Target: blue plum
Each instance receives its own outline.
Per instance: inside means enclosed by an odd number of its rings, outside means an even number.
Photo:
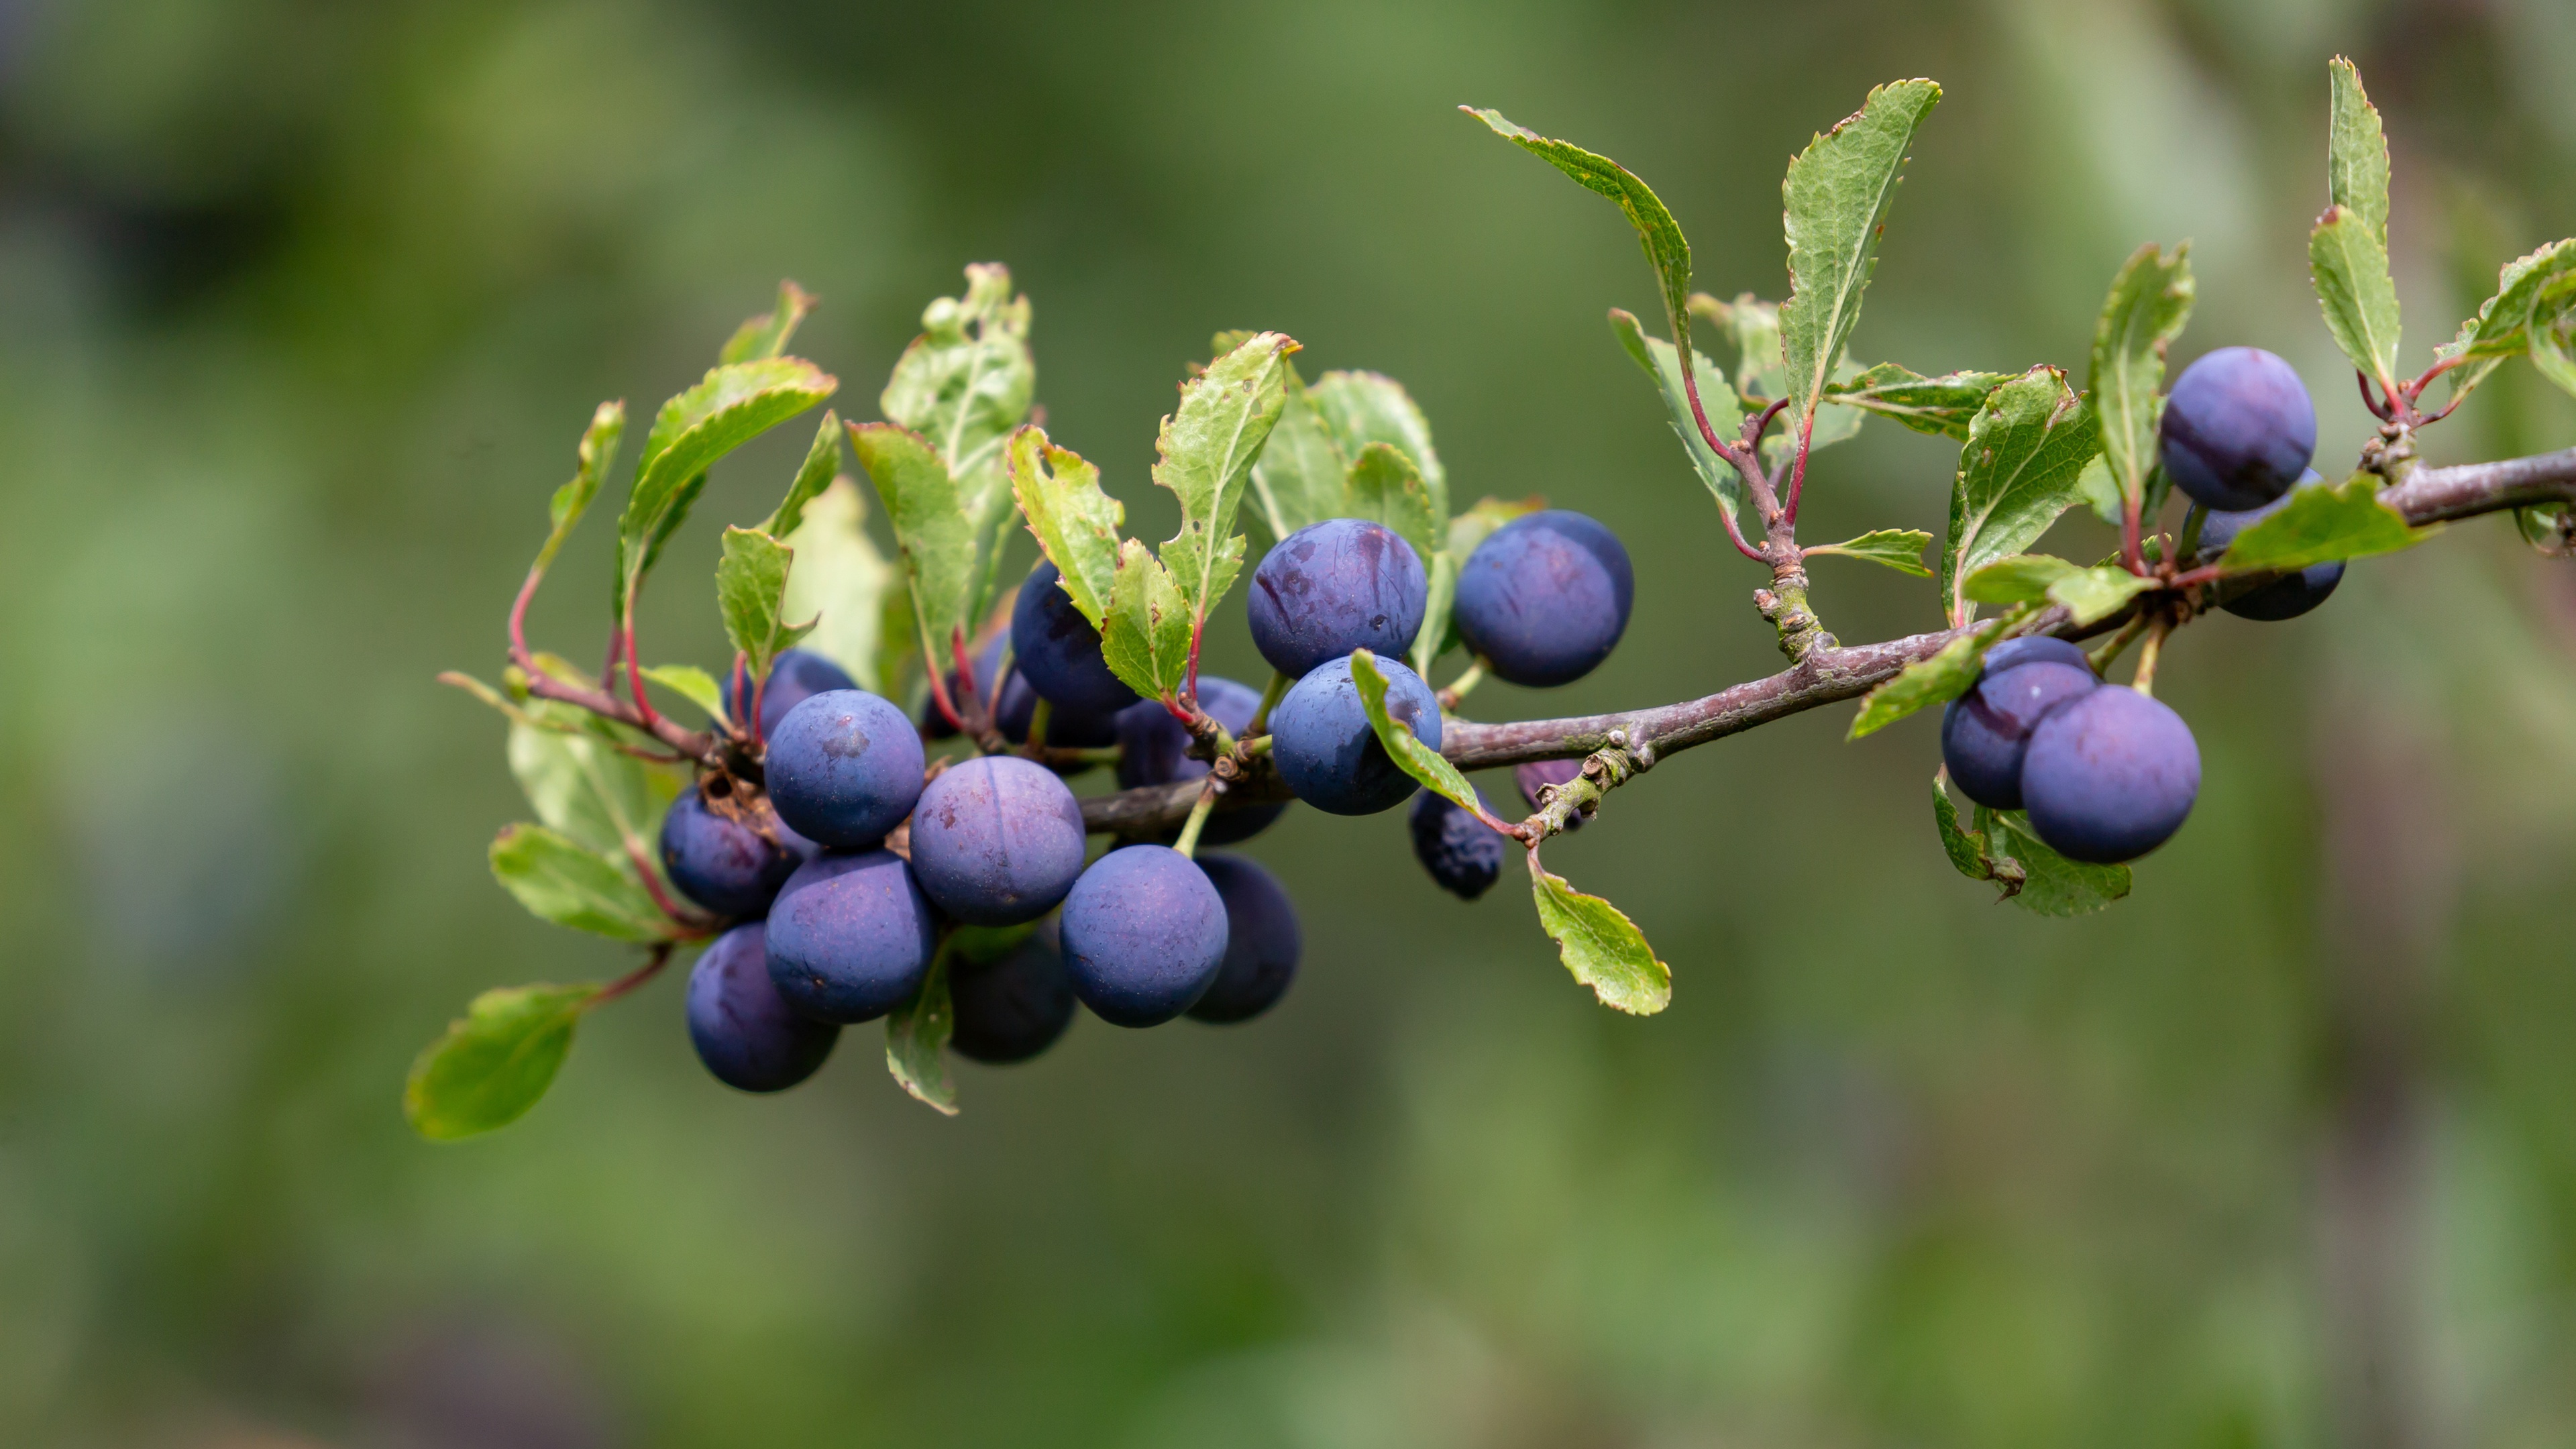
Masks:
[[[1017,1063],[1039,1055],[1061,1037],[1073,1017],[1077,1003],[1054,926],[1049,922],[995,957],[979,961],[961,955],[951,966],[950,987],[955,1016],[951,1046],[963,1057],[993,1065]]]
[[[1623,633],[1633,604],[1633,572],[1625,549],[1606,527],[1586,516],[1561,509],[1530,514],[1503,526],[1482,542],[1461,568],[1453,611],[1461,638],[1498,678],[1524,686],[1551,687],[1579,680],[1608,657]]]
[[[1310,524],[1274,545],[1253,572],[1247,607],[1251,636],[1262,657],[1283,675],[1298,679],[1326,660],[1364,647],[1381,655],[1401,657],[1413,644],[1424,620],[1429,589],[1423,563],[1411,545],[1379,522],[1342,517]]]
[[[2322,604],[2335,590],[2345,572],[2345,561],[2336,560],[2310,566],[2240,594],[2220,605],[2225,611],[2248,619],[2271,622],[2298,617]],[[2199,537],[2198,557],[2215,560],[2245,528],[2288,505],[2296,490],[2263,507],[2241,511],[2212,511],[2205,516]],[[2324,480],[2312,470],[2300,479],[2299,488],[2320,485]]]
[[[1126,1027],[1147,1027],[1172,1019],[1195,1003],[1208,990],[1223,963],[1228,943],[1227,912],[1216,887],[1191,859],[1161,845],[1139,844],[1110,851],[1083,873],[1064,903],[1060,924],[1062,949],[1077,997],[1101,1019]]]
[[[1268,1011],[1285,993],[1293,981],[1302,952],[1302,934],[1293,903],[1275,877],[1253,860],[1219,854],[1204,854],[1196,862],[1217,891],[1225,910],[1227,941],[1217,978],[1187,1011],[1193,1019],[1224,1025],[1244,1021]]]
[[[674,887],[693,902],[722,917],[747,918],[763,914],[787,877],[803,862],[798,840],[759,799],[727,796],[712,806],[700,785],[685,789],[667,810],[659,835],[660,858]]]
[[[1041,765],[1012,755],[974,757],[947,769],[925,787],[911,817],[910,849],[912,868],[925,894],[952,919],[967,925],[996,926],[1019,924],[1045,914],[1062,900],[1084,868],[1086,834],[1080,806],[1063,781]]]
[[[2023,807],[2021,782],[2024,757],[2034,728],[2053,710],[2102,686],[2087,664],[2068,664],[2061,659],[2025,653],[2016,666],[2000,669],[1989,667],[1976,684],[1946,707],[1942,723],[1942,755],[1951,779],[1969,799],[1994,809],[2011,810]]]
[[[807,650],[790,648],[776,656],[766,682],[758,692],[760,708],[760,735],[766,739],[790,710],[817,693],[856,688],[854,681],[841,667],[825,657]],[[750,680],[747,675],[740,678],[727,677],[727,710],[736,721],[748,720],[751,708]]]
[[[791,828],[829,849],[855,849],[873,845],[910,813],[921,792],[925,755],[914,725],[893,704],[863,690],[836,690],[814,695],[790,710],[769,738],[765,758],[766,783],[776,812]]]
[[[1117,773],[1120,788],[1130,789],[1204,778],[1211,771],[1210,763],[1186,755],[1193,740],[1188,730],[1158,701],[1139,701],[1116,716],[1116,738],[1121,750]],[[1259,707],[1260,694],[1235,681],[1203,675],[1197,685],[1200,708],[1240,739]],[[1201,840],[1208,844],[1231,844],[1251,837],[1275,822],[1286,808],[1284,803],[1216,810],[1204,825]]]
[[[1001,735],[1012,744],[1026,743],[1039,698],[1013,661],[1004,667],[1006,639],[997,639],[977,657],[976,682],[979,692],[999,694],[993,705],[993,723]],[[1052,705],[1047,728],[1047,744],[1068,749],[1104,748],[1116,743],[1116,712],[1102,714]],[[935,700],[924,700],[920,725],[925,740],[940,741],[956,737],[958,732],[939,711]],[[961,678],[952,670],[948,678],[952,701],[962,701]],[[1067,767],[1065,773],[1077,773],[1088,766]]]
[[[906,1000],[920,984],[935,948],[936,916],[907,863],[890,851],[875,849],[850,853],[825,852],[798,869],[783,886],[767,920],[767,965],[778,994],[798,1013],[822,1021],[853,1024],[880,1016]]]
[[[2118,864],[2146,854],[2171,837],[2190,813],[2200,780],[2200,761],[2191,730],[2169,706],[2127,687],[2106,684],[2049,713],[2032,733],[2023,763],[2020,794],[2039,840],[2072,860]]]
[[[2316,443],[2316,417],[2312,399],[2294,369],[2280,356],[2254,347],[2227,347],[2194,361],[2173,384],[2162,419],[2160,455],[2167,476],[2188,496],[2214,510],[2249,510],[2283,496],[2309,465]]]
[[[807,1018],[792,1011],[776,989],[767,968],[764,926],[753,921],[724,932],[703,952],[691,970],[686,995],[686,1014],[691,1040],[702,1062],[717,1079],[746,1092],[777,1092],[796,1085],[815,1073],[834,1049],[840,1026]]]
[[[1060,706],[1095,715],[1111,713],[1136,701],[1137,695],[1111,672],[1102,657],[1099,633],[1077,608],[1061,586],[1061,574],[1051,562],[1042,561],[1021,587],[1013,608],[1011,642],[1018,669],[1037,694]]]
[[[1580,758],[1526,762],[1515,767],[1514,778],[1519,792],[1530,810],[1537,811],[1544,808],[1540,793],[1542,787],[1567,785],[1580,774],[1584,762]],[[1578,814],[1568,818],[1566,831],[1578,830],[1583,822],[1582,815]]]
[[[2090,670],[2090,661],[2084,650],[2075,643],[2054,636],[2038,635],[2006,640],[1989,648],[1981,660],[1982,671],[1987,676],[2031,662],[2050,660]]]
[[[1439,886],[1464,900],[1474,901],[1495,884],[1504,865],[1506,839],[1470,812],[1428,789],[1417,796],[1409,813],[1409,828],[1415,855]]]
[[[1273,761],[1296,797],[1334,815],[1374,814],[1403,803],[1418,786],[1389,756],[1371,728],[1351,673],[1350,659],[1344,656],[1319,666],[1294,685],[1273,709],[1270,721]],[[1389,716],[1437,751],[1443,732],[1436,694],[1408,667],[1381,657],[1377,665],[1388,681],[1386,704]]]

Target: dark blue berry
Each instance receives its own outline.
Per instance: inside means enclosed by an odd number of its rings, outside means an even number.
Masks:
[[[759,690],[760,732],[765,739],[795,706],[816,693],[856,688],[854,681],[841,667],[821,655],[800,649],[782,651],[774,661],[765,686]],[[747,675],[727,680],[727,710],[737,722],[748,720],[751,707],[750,681]]]
[[[1210,762],[1189,757],[1192,735],[1159,701],[1141,701],[1116,716],[1117,741],[1121,750],[1117,773],[1121,788],[1130,789],[1204,778],[1211,770]],[[1197,686],[1200,708],[1240,739],[1260,705],[1260,694],[1235,681],[1203,674]],[[1232,844],[1251,837],[1276,821],[1286,808],[1285,803],[1215,810],[1204,825],[1201,841],[1213,845]]]
[[[983,756],[949,767],[924,788],[911,816],[910,847],[912,868],[926,895],[952,919],[968,925],[1003,926],[1032,920],[1057,906],[1083,869],[1086,837],[1080,806],[1064,782],[1042,766],[1014,756]]]
[[[768,974],[764,926],[755,920],[718,935],[692,967],[685,999],[690,1038],[702,1062],[717,1079],[746,1092],[776,1092],[796,1085],[812,1075],[830,1054],[841,1028],[796,1014],[782,999]]]
[[[665,813],[658,842],[664,867],[674,887],[688,899],[720,916],[745,919],[763,914],[785,880],[804,860],[791,842],[797,840],[755,796],[747,802],[731,795],[712,807],[698,785],[685,789]]]
[[[823,853],[797,870],[782,888],[768,919],[766,962],[780,996],[799,1013],[821,1021],[852,1023],[878,1018],[911,996],[926,972],[935,945],[936,919],[909,866],[892,852],[879,849],[853,853]]]
[[[1075,1012],[1076,1000],[1053,923],[1047,923],[996,957],[980,961],[961,956],[951,965],[950,988],[955,1015],[951,1047],[969,1059],[996,1065],[1022,1062],[1043,1052],[1063,1035]]]
[[[2248,510],[2271,502],[2289,489],[2309,465],[2316,443],[2316,418],[2312,400],[2296,372],[2279,356],[2254,347],[2229,347],[2205,355],[2184,371],[2171,389],[2161,423],[2161,459],[2168,477],[2188,496],[2214,510]]]
[[[2001,669],[1988,667],[1977,683],[1945,709],[1942,725],[1943,759],[1952,780],[1970,800],[1994,809],[2011,810],[2022,808],[2021,771],[2032,731],[2049,712],[2100,687],[2100,682],[2087,665],[2024,653],[2019,664]]]
[[[2090,661],[2084,650],[2076,644],[2059,637],[2040,635],[2006,640],[1991,647],[1982,658],[1981,669],[1988,676],[2026,663],[2048,660],[2090,670]]]
[[[1474,551],[1460,571],[1453,611],[1462,641],[1502,680],[1535,688],[1562,685],[1583,677],[1609,656],[1624,631],[1633,603],[1633,574],[1626,550],[1606,527],[1586,516],[1560,509],[1527,515],[1499,528]]]
[[[1062,949],[1077,997],[1097,1015],[1118,1026],[1147,1027],[1172,1019],[1195,1003],[1214,981],[1229,944],[1226,908],[1214,884],[1189,858],[1161,845],[1138,844],[1111,851],[1083,873],[1064,903],[1060,926]]]
[[[2344,574],[2345,561],[2336,560],[2318,564],[2279,578],[2227,600],[2220,606],[2229,613],[2257,621],[2281,621],[2300,616],[2324,602],[2335,590]],[[2245,528],[2289,505],[2296,490],[2261,508],[2235,512],[2211,511],[2204,518],[2199,539],[2199,557],[2217,559]],[[2311,469],[2300,481],[2299,488],[2320,485],[2324,480]]]
[[[2106,864],[2129,861],[2158,847],[2180,827],[2192,808],[2200,779],[2199,755],[2190,729],[2170,707],[2124,686],[2103,685],[2049,713],[2032,733],[2022,766],[2021,795],[2034,831],[2044,843],[2072,860]]]
[[[1345,815],[1373,814],[1403,803],[1418,786],[1388,755],[1369,724],[1347,657],[1326,661],[1299,681],[1274,707],[1270,721],[1273,761],[1296,797],[1330,813]],[[1435,693],[1409,668],[1389,658],[1376,661],[1388,684],[1385,701],[1388,714],[1436,752],[1441,745],[1441,717]]]
[[[1275,544],[1253,572],[1247,606],[1251,636],[1262,657],[1281,673],[1298,679],[1326,660],[1366,647],[1382,656],[1401,657],[1411,648],[1424,620],[1428,589],[1423,564],[1411,545],[1383,525],[1370,520],[1343,518],[1313,523]]]
[[[911,811],[920,794],[925,757],[917,730],[898,708],[875,695],[856,690],[836,690],[812,696],[787,713],[769,737],[765,756],[766,786],[779,816],[799,833],[831,849],[857,849],[875,844]]]
[[[1134,702],[1138,696],[1111,672],[1102,657],[1099,634],[1061,587],[1059,570],[1050,562],[1042,561],[1019,589],[1012,616],[1012,647],[1018,669],[1036,693],[1058,705],[1096,715],[1109,714]]]
[[[1464,900],[1474,901],[1497,882],[1504,864],[1506,839],[1470,812],[1427,789],[1417,796],[1408,816],[1414,853],[1439,886]]]
[[[1272,874],[1252,860],[1219,854],[1201,854],[1196,861],[1223,901],[1227,927],[1227,943],[1217,977],[1187,1013],[1194,1019],[1221,1024],[1239,1023],[1264,1013],[1282,997],[1292,982],[1302,953],[1302,934],[1292,901]]]

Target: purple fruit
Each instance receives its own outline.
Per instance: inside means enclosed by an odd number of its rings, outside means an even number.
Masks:
[[[935,946],[936,919],[908,864],[888,850],[877,849],[854,853],[825,853],[801,867],[789,878],[771,909],[766,936],[768,969],[779,994],[796,1012],[822,1022],[853,1023],[878,1017],[909,999],[925,974]]]
[[[1019,924],[1045,914],[1061,901],[1083,869],[1087,836],[1078,802],[1060,778],[1034,762],[1011,756],[984,756],[951,766],[925,787],[913,812],[910,836],[911,866],[925,894],[954,920],[967,925],[996,926]]]
[[[872,694],[854,689],[815,694],[789,711],[769,738],[765,758],[766,782],[774,808],[789,827],[828,848],[848,850],[875,845],[911,811],[921,792],[924,754],[915,726],[895,706]]]
[[[2026,663],[2048,660],[2090,670],[2089,658],[2081,647],[2067,640],[2053,636],[2039,635],[2006,640],[1989,648],[1981,660],[1982,672],[1988,676]]]
[[[2039,840],[2072,860],[2106,864],[2129,861],[2158,847],[2180,827],[2192,808],[2200,779],[2199,755],[2190,729],[2169,706],[2124,686],[2103,685],[2049,713],[2031,734],[2022,769],[2021,796]]]
[[[1325,661],[1365,647],[1380,655],[1401,657],[1412,646],[1425,618],[1428,588],[1423,563],[1410,544],[1377,521],[1341,517],[1314,523],[1277,542],[1253,572],[1247,607],[1251,636],[1262,657],[1288,678],[1300,678]]]
[[[1122,790],[1199,779],[1210,773],[1211,763],[1188,756],[1191,733],[1158,701],[1139,701],[1116,716],[1117,741],[1121,750],[1117,773]],[[1198,683],[1199,706],[1237,738],[1242,738],[1260,704],[1260,694],[1237,682],[1203,674]],[[1286,808],[1285,803],[1215,810],[1204,825],[1201,841],[1213,845],[1231,844],[1250,838],[1277,820]]]
[[[1021,587],[1012,612],[1012,647],[1018,669],[1036,693],[1062,707],[1097,715],[1109,714],[1136,701],[1137,695],[1111,672],[1102,657],[1099,632],[1081,614],[1061,585],[1061,574],[1051,562],[1042,561]]]
[[[800,649],[788,649],[776,656],[765,685],[759,690],[760,734],[766,739],[790,710],[816,693],[856,688],[854,681],[842,668],[823,656]],[[727,678],[727,709],[736,722],[747,720],[751,710],[751,693],[749,677]]]
[[[1403,803],[1418,786],[1388,755],[1369,724],[1347,657],[1327,661],[1299,681],[1275,706],[1270,720],[1273,761],[1296,797],[1332,814],[1371,815]],[[1413,671],[1395,660],[1380,658],[1376,664],[1388,683],[1385,705],[1391,719],[1410,728],[1417,738],[1436,751],[1442,738],[1441,715],[1435,695]]]
[[[1227,909],[1215,886],[1191,859],[1161,845],[1141,844],[1113,850],[1084,872],[1065,901],[1060,926],[1062,948],[1078,999],[1103,1019],[1120,1026],[1147,1027],[1175,1018],[1205,994],[1223,964],[1228,942]]]
[[[1495,531],[1474,551],[1460,571],[1453,610],[1461,638],[1498,678],[1524,686],[1549,687],[1577,681],[1606,659],[1622,635],[1633,605],[1633,574],[1626,550],[1608,529],[1589,517],[1561,509],[1525,515]]]
[[[658,839],[662,862],[673,886],[690,900],[722,917],[751,918],[765,913],[780,887],[805,857],[793,847],[797,840],[764,804],[738,805],[732,798],[712,807],[698,785],[684,790],[666,812]]]
[[[1580,775],[1584,761],[1580,758],[1527,762],[1514,768],[1515,783],[1528,808],[1534,812],[1545,808],[1540,795],[1541,786],[1563,787]],[[1568,818],[1565,829],[1570,832],[1581,827],[1583,819],[1579,813]]]
[[[2167,475],[2188,496],[2214,510],[2250,510],[2282,497],[2308,466],[2316,445],[2316,418],[2312,400],[2296,372],[2279,356],[2254,347],[2229,347],[2204,355],[2184,371],[2172,388],[2162,419],[2160,456]]]
[[[1284,994],[1293,980],[1302,952],[1302,934],[1292,901],[1273,875],[1252,860],[1219,854],[1202,854],[1196,861],[1224,904],[1228,939],[1217,977],[1187,1013],[1194,1019],[1225,1025],[1248,1020],[1269,1010]]]
[[[830,1055],[840,1030],[837,1025],[810,1019],[792,1011],[775,988],[767,968],[764,926],[752,921],[723,933],[703,952],[691,970],[685,1001],[690,1038],[705,1067],[721,1081],[746,1092],[776,1092],[796,1085],[812,1075]]]
[[[2024,652],[2017,667],[1987,669],[1975,686],[1945,709],[1942,725],[1943,758],[1951,779],[1970,800],[2000,811],[2022,808],[2021,782],[2024,757],[2033,730],[2051,711],[2100,687],[2100,682],[2088,666]]]
[[[2337,560],[2317,564],[2279,578],[2231,598],[2220,606],[2231,614],[2258,621],[2282,621],[2302,615],[2324,602],[2335,590],[2344,574],[2345,561]],[[2236,512],[2212,511],[2205,516],[2199,538],[2199,557],[2217,559],[2245,528],[2289,505],[2295,491],[2261,508]],[[2298,488],[2320,485],[2324,480],[2311,469],[2300,481]]]
[[[1474,815],[1442,796],[1426,790],[1417,796],[1409,813],[1409,828],[1415,855],[1439,886],[1464,900],[1474,901],[1494,885],[1504,865],[1506,838]]]
[[[950,985],[955,1025],[950,1045],[963,1057],[993,1065],[1017,1063],[1039,1055],[1061,1037],[1075,1013],[1076,1001],[1053,924],[1049,922],[997,957],[982,961],[960,958],[951,966]]]

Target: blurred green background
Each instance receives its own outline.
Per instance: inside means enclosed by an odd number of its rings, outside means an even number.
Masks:
[[[1654,183],[1693,234],[1703,289],[1783,291],[1777,183],[1787,157],[1884,79],[1930,74],[1949,89],[1918,143],[1854,352],[1927,370],[2081,364],[2104,284],[2138,242],[2192,238],[2202,300],[2176,361],[2234,342],[2291,356],[2319,398],[2331,471],[2367,432],[2305,287],[2304,232],[2321,204],[2326,57],[2352,53],[2389,119],[2411,366],[2483,295],[2499,261],[2576,228],[2576,12],[2557,0],[1979,0],[1975,3],[826,4],[819,0],[0,0],[0,907],[0,1443],[78,1446],[1116,1445],[1121,1446],[2534,1446],[2576,1443],[2576,576],[2482,519],[2415,553],[2358,565],[2331,608],[2288,626],[2215,618],[2177,640],[2159,683],[2199,731],[2208,777],[2196,817],[2113,912],[2069,924],[2024,916],[1949,870],[1928,821],[1929,717],[1850,746],[1837,708],[1672,759],[1549,861],[1632,912],[1676,971],[1668,1014],[1618,1018],[1566,979],[1511,881],[1471,908],[1435,891],[1409,859],[1400,821],[1296,813],[1253,846],[1305,905],[1304,977],[1263,1023],[1126,1034],[1089,1019],[1029,1068],[961,1071],[965,1115],[941,1121],[891,1087],[862,1028],[815,1083],[774,1101],[718,1088],[692,1059],[673,978],[592,1021],[552,1097],[508,1133],[450,1149],[414,1140],[396,1102],[410,1056],[485,985],[613,974],[624,954],[525,917],[485,874],[483,844],[524,809],[501,762],[501,722],[431,676],[499,668],[503,615],[594,402],[675,392],[786,275],[825,299],[801,340],[861,418],[927,301],[973,260],[1006,260],[1035,302],[1040,395],[1056,436],[1099,462],[1147,539],[1172,520],[1144,477],[1180,368],[1225,326],[1289,330],[1308,365],[1393,372],[1426,406],[1459,498],[1541,492],[1618,528],[1638,562],[1637,622],[1606,668],[1550,698],[1488,686],[1472,714],[1568,713],[1689,696],[1779,667],[1739,560],[1602,314],[1653,305],[1649,276],[1616,213],[1454,111],[1468,101],[1616,155]],[[723,467],[643,615],[654,655],[722,662],[707,576],[719,524],[765,513],[809,435],[795,426]],[[1817,463],[1810,536],[1941,525],[1954,449],[1878,422]],[[2432,440],[2445,459],[2576,443],[2571,408],[2517,368]],[[1818,605],[1847,641],[1935,626],[1929,585],[1824,560]],[[539,639],[581,658],[597,647],[606,534],[594,520],[536,613]],[[1258,680],[1231,620],[1214,667]]]

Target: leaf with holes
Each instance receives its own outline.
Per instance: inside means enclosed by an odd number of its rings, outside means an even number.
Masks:
[[[1163,421],[1153,478],[1176,497],[1182,514],[1181,531],[1162,545],[1158,556],[1189,613],[1192,634],[1239,575],[1246,540],[1233,530],[1252,467],[1285,405],[1287,360],[1299,345],[1282,333],[1269,332],[1251,337],[1183,386],[1179,407]]]

